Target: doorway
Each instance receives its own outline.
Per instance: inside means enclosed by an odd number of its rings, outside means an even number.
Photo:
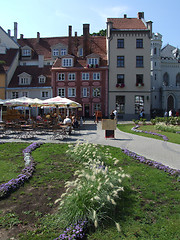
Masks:
[[[168,112],[169,110],[173,110],[174,108],[174,97],[171,95],[170,95],[167,100],[167,108]]]
[[[89,118],[89,104],[85,104],[84,107],[85,118]]]

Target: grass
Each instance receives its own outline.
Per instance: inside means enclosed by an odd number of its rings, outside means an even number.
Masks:
[[[119,200],[118,207],[115,212],[116,221],[120,223],[122,231],[118,233],[112,221],[104,222],[104,226],[99,227],[96,231],[89,234],[88,240],[115,240],[124,239],[128,240],[141,239],[147,239],[174,240],[179,239],[180,233],[180,214],[179,195],[180,185],[176,178],[171,176],[164,172],[138,162],[123,154],[119,148],[98,146],[98,152],[107,151],[111,154],[113,158],[117,158],[120,162],[114,167],[112,159],[108,159],[105,164],[115,170],[121,167],[132,177],[125,180],[124,185],[125,190]],[[73,173],[82,166],[80,163],[75,162],[66,155],[66,151],[68,148],[68,144],[44,144],[33,152],[32,155],[37,163],[36,170],[32,179],[16,192],[15,192],[8,198],[0,201],[0,227],[2,232],[4,228],[8,232],[10,237],[16,237],[18,234],[20,240],[53,239],[59,236],[62,231],[58,208],[53,202],[65,191],[64,187],[66,180],[74,180]],[[11,144],[3,144],[0,151],[9,148],[9,158],[13,160],[14,164],[19,162],[10,149]],[[16,144],[16,154],[20,155],[25,145],[21,144]]]
[[[180,144],[180,134],[176,134],[176,133],[162,131],[155,129],[155,126],[153,125],[140,125],[140,128],[138,128],[139,130],[155,132],[159,133],[168,137],[168,142],[177,143],[175,144]],[[141,136],[152,138],[158,139],[163,141],[161,137],[155,136],[151,134],[143,133],[138,133],[131,130],[135,125],[133,124],[118,124],[118,129],[120,129],[122,131],[134,134]]]

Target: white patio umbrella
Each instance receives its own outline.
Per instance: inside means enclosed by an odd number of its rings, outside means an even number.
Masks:
[[[72,108],[76,108],[81,107],[81,104],[78,103],[74,101],[67,98],[63,98],[59,96],[58,96],[44,100],[42,106],[51,106],[62,107],[67,108],[67,114],[69,117],[69,110],[70,106]]]
[[[2,108],[5,100],[0,99],[0,122],[2,122]]]
[[[8,106],[22,106],[27,107],[28,105],[29,109],[29,119],[30,117],[30,107],[33,106],[37,106],[42,104],[42,100],[41,100],[37,98],[33,99],[34,98],[23,97],[19,97],[21,98],[8,99],[4,101],[3,105]]]

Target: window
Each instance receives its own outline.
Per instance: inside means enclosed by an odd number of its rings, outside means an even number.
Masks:
[[[176,77],[176,86],[180,87],[180,73],[178,73]]]
[[[58,96],[63,97],[65,97],[65,88],[59,88],[58,91]]]
[[[117,112],[122,114],[125,113],[125,96],[116,96],[116,106]]]
[[[118,39],[117,42],[117,48],[124,48],[124,39]]]
[[[19,93],[17,92],[12,92],[12,98],[18,98],[19,97]]]
[[[45,83],[46,79],[44,76],[39,76],[38,79],[39,79],[39,83]]]
[[[30,84],[29,78],[27,77],[21,77],[19,81],[19,84],[22,85],[26,85]]]
[[[49,94],[48,95],[48,91],[42,91],[42,98],[48,98]]]
[[[154,51],[154,55],[158,54],[157,53],[157,48],[155,46]]]
[[[23,49],[22,52],[22,56],[31,56],[31,50],[29,49]]]
[[[143,48],[143,39],[136,39],[136,48]]]
[[[58,81],[64,81],[65,79],[65,73],[58,73]]]
[[[100,80],[100,73],[93,73],[93,80]]]
[[[76,95],[76,88],[68,88],[68,97],[75,97]]]
[[[83,48],[80,48],[79,51],[79,56],[83,56]]]
[[[22,96],[24,97],[28,97],[28,92],[22,92]]]
[[[135,96],[135,113],[139,114],[141,111],[142,110],[144,110],[144,96]]]
[[[53,56],[59,56],[59,49],[53,49]]]
[[[169,84],[169,75],[166,71],[166,73],[164,73],[163,78],[163,84],[164,86],[168,86]]]
[[[143,56],[136,56],[136,67],[143,67]]]
[[[117,74],[117,84],[124,84],[124,74]]]
[[[93,97],[100,97],[101,93],[101,92],[100,88],[93,88]]]
[[[90,64],[94,65],[98,64],[98,58],[89,58],[88,60],[88,64]]]
[[[69,73],[68,76],[68,80],[75,80],[76,78],[76,77],[75,73]]]
[[[137,74],[136,77],[136,86],[144,86],[143,79],[143,74]]]
[[[82,73],[82,80],[89,80],[89,73]]]
[[[88,97],[89,95],[89,89],[87,87],[83,87],[82,90],[82,97]]]
[[[124,56],[117,56],[117,67],[124,67]]]
[[[97,103],[96,103],[94,104],[93,105],[93,112],[100,111],[101,111],[101,104]]]
[[[63,56],[67,54],[67,50],[65,49],[61,49],[61,55]]]
[[[65,67],[72,67],[72,62],[73,64],[72,58],[63,58],[62,61],[62,66]]]

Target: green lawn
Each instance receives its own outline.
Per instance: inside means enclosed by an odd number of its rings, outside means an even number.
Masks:
[[[168,141],[173,143],[180,144],[180,134],[173,133],[169,132],[161,131],[156,130],[154,125],[140,125],[140,128],[137,128],[140,130],[152,132],[156,132],[161,134],[167,136],[169,140]],[[150,134],[142,133],[138,133],[131,130],[135,125],[133,124],[118,124],[117,127],[122,131],[134,134],[141,136],[143,136],[158,139],[163,141],[164,140],[160,137]]]
[[[112,221],[106,222],[93,233],[88,236],[88,240],[115,240],[123,239],[127,240],[142,239],[178,240],[180,235],[180,200],[179,196],[180,186],[177,177],[173,177],[162,171],[153,168],[147,165],[142,164],[123,154],[119,148],[105,146],[105,147],[98,146],[98,151],[103,152],[108,151],[114,158],[118,158],[119,162],[115,167],[112,159],[107,160],[105,164],[118,171],[119,166],[123,168],[125,173],[130,174],[131,178],[125,180],[124,185],[125,190],[122,194],[115,212],[115,219],[120,223],[121,229],[120,234],[116,229]],[[66,181],[74,178],[73,175],[74,171],[81,168],[81,164],[74,161],[65,154],[68,148],[68,144],[44,144],[32,153],[33,159],[37,162],[36,171],[30,181],[17,191],[11,194],[11,196],[0,201],[0,231],[8,231],[10,237],[15,237],[19,234],[19,240],[38,240],[53,239],[59,236],[63,230],[59,221],[59,214],[61,214],[54,202],[64,191],[64,185]],[[20,164],[17,156],[22,157],[22,151],[28,144],[12,144],[12,148],[17,150],[11,151],[11,143],[1,144],[1,152],[6,151],[9,159],[16,165]],[[3,173],[4,179],[8,179],[10,176],[5,169]],[[13,176],[17,174],[17,169],[11,169]],[[1,155],[0,165],[3,160]]]

